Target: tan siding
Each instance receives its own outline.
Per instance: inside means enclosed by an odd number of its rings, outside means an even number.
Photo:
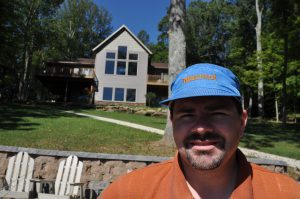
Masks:
[[[146,101],[145,97],[147,85],[148,56],[148,54],[129,34],[125,31],[109,44],[101,51],[97,53],[95,63],[95,69],[99,82],[99,86],[98,91],[95,96],[95,101],[102,101],[103,91],[103,87],[124,88],[131,88],[136,89],[136,103],[145,103]],[[137,76],[117,75],[108,75],[104,74],[106,57],[106,51],[114,51],[117,55],[118,46],[127,46],[127,51],[137,53],[138,55]],[[126,96],[126,89],[125,91],[125,98]]]
[[[127,46],[130,51],[145,52],[145,50],[132,38],[128,32],[125,31],[121,34],[114,40],[106,46],[103,50],[113,50],[117,51],[118,50],[118,46],[122,45]]]

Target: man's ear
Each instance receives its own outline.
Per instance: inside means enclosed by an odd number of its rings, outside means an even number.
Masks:
[[[240,138],[243,137],[246,126],[247,125],[248,115],[246,110],[243,110],[241,117],[241,121],[240,134]]]
[[[173,119],[173,110],[171,109],[167,110],[169,111],[169,118],[171,122]]]

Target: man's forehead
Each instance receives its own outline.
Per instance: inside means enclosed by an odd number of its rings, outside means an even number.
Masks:
[[[205,106],[206,109],[211,109],[226,108],[231,108],[233,104],[233,100],[235,100],[231,97],[215,96],[205,96],[203,97],[196,97],[180,99],[173,101],[172,104],[173,109],[175,108],[188,107],[203,106]]]

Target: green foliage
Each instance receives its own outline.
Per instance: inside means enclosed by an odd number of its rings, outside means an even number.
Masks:
[[[225,61],[228,55],[228,48],[227,48],[230,36],[231,36],[231,30],[230,23],[232,19],[233,6],[229,2],[225,1],[192,1],[187,10],[186,29],[187,55],[187,63],[188,65],[201,62],[206,62],[224,65],[226,65]]]
[[[60,0],[53,1],[31,0],[26,1],[24,0],[14,0],[10,1],[1,1],[1,26],[1,38],[2,38],[0,50],[0,61],[1,65],[0,74],[1,77],[6,76],[5,80],[0,82],[0,91],[1,95],[0,98],[8,100],[14,99],[18,93],[18,89],[26,97],[25,93],[29,86],[28,82],[34,75],[35,70],[32,69],[38,66],[32,63],[32,58],[36,52],[42,51],[44,46],[47,41],[47,29],[48,21],[52,21],[53,15],[61,2]]]
[[[154,99],[156,98],[156,94],[152,92],[148,92],[145,96],[146,97],[147,105],[147,106],[151,106],[150,107],[154,105]]]
[[[167,47],[168,43],[168,39],[169,23],[169,18],[168,14],[162,18],[158,25],[158,29],[160,33],[157,39],[158,43],[164,43]],[[166,12],[169,13],[169,11]]]
[[[274,98],[279,99],[280,106],[284,106],[283,99],[287,100],[288,109],[299,113],[299,93],[297,88],[299,84],[298,73],[299,63],[300,57],[298,51],[300,47],[299,32],[300,32],[299,3],[293,0],[287,2],[282,0],[268,1],[270,0],[259,0],[260,7],[263,7],[262,42],[263,53],[260,55],[263,59],[263,73],[258,73],[257,67],[256,36],[255,32],[256,20],[255,1],[245,0],[234,1],[222,0],[216,0],[212,1],[192,1],[187,10],[187,25],[186,29],[187,51],[187,61],[188,65],[201,62],[208,62],[230,67],[238,76],[241,82],[241,86],[245,101],[246,109],[249,104],[250,99],[254,100],[253,110],[255,111],[258,80],[262,76],[264,80],[264,93],[266,97],[266,109],[269,114],[268,116],[272,116],[275,111],[268,111],[274,109]],[[286,89],[282,84],[286,81]]]
[[[152,51],[153,55],[152,55],[151,59],[153,62],[157,62],[168,63],[168,35],[169,23],[169,19],[168,14],[162,18],[158,25],[158,30],[160,33],[157,39],[157,43],[155,44],[152,43],[148,44],[149,49]]]
[[[49,53],[51,58],[61,59],[65,59],[70,60],[82,57],[92,57],[92,49],[99,43],[103,40],[111,33],[112,29],[111,25],[110,25],[112,18],[106,9],[97,6],[92,0],[84,1],[66,0],[62,6],[58,11],[57,15],[52,25],[52,38],[51,49]],[[57,38],[61,38],[58,41]]]
[[[141,30],[138,34],[137,36],[141,42],[145,45],[148,45],[149,43],[149,37],[150,37],[148,33],[144,30]]]
[[[55,0],[51,1],[35,0],[18,0],[4,1],[0,0],[0,7],[1,16],[0,23],[0,100],[13,100],[18,95],[20,100],[25,100],[29,98],[36,99],[36,93],[40,88],[36,82],[35,75],[42,70],[44,61],[50,58],[63,59],[71,59],[83,57],[92,57],[91,50],[94,47],[111,33],[111,15],[103,8],[98,6],[91,0],[86,1],[68,0]]]
[[[148,46],[150,50],[151,50],[153,54],[151,58],[152,61],[155,62],[167,63],[168,61],[168,48],[163,42],[159,42],[156,44],[149,44]]]

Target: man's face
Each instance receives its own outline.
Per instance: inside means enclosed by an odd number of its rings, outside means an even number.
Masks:
[[[228,161],[235,154],[239,141],[243,134],[247,119],[247,113],[244,111],[241,116],[238,112],[232,97],[196,97],[192,98],[187,98],[174,101],[172,119],[174,139],[178,149],[183,164],[187,164],[199,170],[208,170],[217,168],[224,162]]]

